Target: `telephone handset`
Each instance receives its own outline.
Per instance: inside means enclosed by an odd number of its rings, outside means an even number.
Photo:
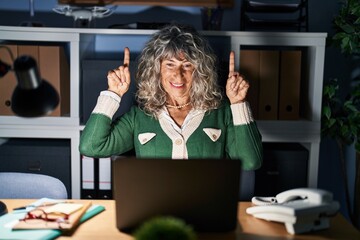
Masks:
[[[285,191],[276,195],[277,202],[281,204],[281,203],[285,203],[294,200],[299,199],[299,198],[303,200],[307,199],[309,202],[319,204],[326,202],[331,202],[333,197],[331,193],[327,191],[321,189],[301,188],[297,188],[299,189],[294,189]]]
[[[270,221],[284,222],[288,232],[292,234],[308,232],[308,231],[324,229],[329,227],[329,218],[338,212],[339,207],[339,203],[333,200],[332,193],[325,190],[312,188],[298,188],[296,189],[288,190],[278,194],[274,197],[253,197],[252,202],[255,206],[247,208],[246,212],[256,217]]]

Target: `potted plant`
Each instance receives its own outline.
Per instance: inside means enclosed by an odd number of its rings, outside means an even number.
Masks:
[[[341,87],[340,82],[336,79],[332,79],[324,84],[323,95],[322,122],[322,135],[335,140],[339,149],[339,157],[346,198],[346,208],[349,214],[350,219],[354,226],[360,229],[360,84],[359,86],[360,74],[351,81],[351,85],[349,93],[342,97],[340,93]],[[334,23],[335,33],[331,40],[332,45],[340,48],[343,54],[355,61],[359,61],[360,51],[360,0],[343,0],[338,15],[335,16]],[[344,148],[354,144],[356,150],[355,171],[355,181],[353,207],[351,205],[350,192],[346,167],[346,161],[344,153]]]
[[[190,225],[188,225],[181,219],[175,217],[169,216],[157,216],[145,221],[135,232],[133,237],[137,240],[193,240],[197,239],[195,232]]]

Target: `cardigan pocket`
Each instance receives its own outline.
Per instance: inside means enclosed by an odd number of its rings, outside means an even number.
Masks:
[[[146,132],[147,133],[142,133],[138,134],[138,144],[135,144],[135,147],[136,155],[141,158],[151,158],[156,157],[156,152],[157,146],[156,148],[157,143],[156,138],[156,133]]]
[[[203,128],[204,133],[206,134],[208,138],[203,140],[202,143],[203,148],[202,153],[202,157],[205,158],[214,158],[219,159],[223,157],[224,153],[224,149],[223,138],[221,138],[221,129],[211,128]]]
[[[203,130],[210,139],[214,142],[215,142],[220,138],[221,134],[221,129],[209,128],[204,128]]]
[[[142,133],[138,135],[138,139],[141,145],[143,145],[147,143],[157,135],[155,133],[151,133],[149,132],[147,133]]]

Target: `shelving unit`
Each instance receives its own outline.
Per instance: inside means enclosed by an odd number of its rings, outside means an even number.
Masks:
[[[0,116],[0,138],[38,138],[71,139],[71,145],[71,189],[72,198],[80,198],[81,182],[80,154],[78,150],[79,139],[83,125],[80,120],[81,114],[81,86],[86,79],[82,80],[81,71],[81,61],[88,59],[104,59],[111,56],[112,60],[119,59],[120,65],[123,57],[122,53],[124,46],[130,46],[134,55],[140,52],[145,41],[155,30],[133,30],[99,29],[46,28],[16,27],[0,26],[0,43],[5,41],[18,42],[60,42],[68,45],[68,51],[70,67],[70,116],[62,117],[44,117],[32,119],[21,118],[16,116]],[[308,53],[307,66],[307,99],[301,104],[306,106],[307,111],[305,118],[298,121],[258,121],[258,126],[265,142],[295,142],[303,144],[309,151],[308,187],[317,187],[318,166],[320,137],[321,101],[322,93],[326,33],[304,33],[294,32],[290,33],[260,32],[237,32],[203,31],[204,35],[219,48],[223,49],[220,57],[224,58],[228,57],[228,50],[233,49],[238,57],[242,46],[293,46],[306,48]],[[236,65],[237,67],[242,59],[237,58]],[[106,81],[106,73],[104,73],[104,81]]]

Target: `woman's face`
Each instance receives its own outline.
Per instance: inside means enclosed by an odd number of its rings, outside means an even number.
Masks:
[[[161,82],[163,87],[169,96],[173,100],[178,100],[186,98],[187,101],[190,94],[190,90],[193,78],[192,78],[194,70],[193,64],[186,60],[182,53],[178,58],[173,57],[169,59],[162,60],[161,65]]]

